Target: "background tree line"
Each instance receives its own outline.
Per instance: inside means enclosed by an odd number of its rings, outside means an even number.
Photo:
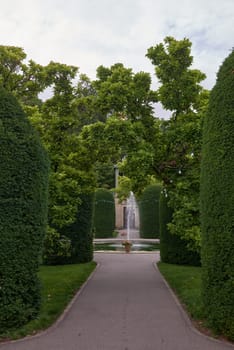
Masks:
[[[128,179],[127,193],[131,189],[139,196],[147,185],[156,180],[161,182],[170,198],[169,205],[173,210],[173,217],[169,227],[170,232],[179,236],[187,241],[189,249],[199,252],[200,248],[199,198],[199,183],[202,122],[208,99],[208,93],[200,84],[205,78],[205,74],[192,68],[191,43],[188,39],[178,41],[171,37],[166,37],[164,42],[148,49],[146,55],[155,67],[155,73],[161,86],[155,92],[151,88],[151,78],[149,73],[143,72],[134,73],[132,69],[124,67],[120,62],[108,68],[103,66],[97,67],[97,80],[91,81],[85,74],[79,74],[77,67],[51,62],[46,66],[42,66],[31,60],[26,61],[26,55],[21,48],[0,46],[0,81],[3,87],[15,95],[31,121],[39,132],[42,141],[49,154],[51,164],[49,194],[49,223],[47,247],[53,252],[52,241],[56,241],[56,249],[62,248],[64,254],[69,254],[69,239],[67,240],[66,227],[74,223],[83,194],[93,192],[96,187],[113,187],[113,166],[117,163],[124,177],[120,183],[119,192],[123,191],[122,183]],[[164,108],[171,111],[171,118],[166,121],[155,115],[154,106],[155,102],[160,102]],[[40,94],[49,89],[49,97],[43,101]]]

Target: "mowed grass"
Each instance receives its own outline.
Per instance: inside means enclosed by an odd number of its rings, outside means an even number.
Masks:
[[[201,267],[196,267],[175,265],[158,262],[158,267],[160,271],[165,278],[168,283],[180,300],[180,301],[185,308],[193,319],[199,322],[200,326],[205,320],[204,317],[204,313],[202,305],[201,292]]]
[[[89,262],[91,263],[58,266],[42,266],[39,272],[39,276],[42,286],[42,304],[40,313],[36,319],[31,321],[24,326],[16,330],[12,330],[0,336],[0,340],[9,339],[16,339],[28,335],[34,334],[39,331],[47,328],[55,322],[55,321],[60,315],[82,285],[87,279],[96,266],[96,262]]]

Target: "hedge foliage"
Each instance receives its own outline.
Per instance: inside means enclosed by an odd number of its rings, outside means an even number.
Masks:
[[[146,187],[146,188],[142,194],[139,202],[140,224],[140,236],[143,238],[159,238],[160,234],[159,211],[159,206],[161,187],[160,185],[154,184],[155,185],[150,185]]]
[[[103,188],[101,188],[96,190],[95,197],[94,222],[93,226],[94,226],[95,237],[98,238],[104,238],[113,237],[113,233],[115,228],[115,203],[113,194],[108,190]]]
[[[62,236],[70,238],[71,243],[71,255],[68,260],[68,263],[83,263],[92,261],[93,257],[93,224],[94,202],[94,193],[85,193],[80,196],[81,202],[78,208],[77,217],[74,223],[69,226],[63,228],[61,231]]]
[[[160,226],[160,251],[161,261],[167,263],[185,265],[189,265],[196,266],[200,265],[200,255],[195,252],[189,251],[187,247],[188,241],[183,240],[177,235],[172,235],[169,231],[167,224],[171,222],[173,213],[173,209],[168,206],[169,199],[161,192],[159,208]]]
[[[210,98],[208,112],[204,122],[203,139],[201,177],[201,189],[200,193],[201,201],[202,250],[203,280],[203,299],[210,325],[219,333],[223,333],[234,341],[234,164],[234,50],[230,55],[226,58],[219,70],[216,83],[211,93]]]
[[[0,161],[1,165],[0,180],[0,311],[0,329],[3,331],[23,324],[37,315],[40,307],[40,286],[37,276],[39,261],[42,250],[44,233],[46,228],[47,212],[48,170],[48,159],[42,147],[38,137],[15,98],[0,87]]]
[[[48,226],[44,241],[43,258],[43,264],[46,265],[61,265],[68,264],[71,256],[71,241],[69,237],[63,236],[54,228]]]

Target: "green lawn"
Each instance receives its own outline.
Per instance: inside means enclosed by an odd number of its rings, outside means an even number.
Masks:
[[[40,268],[39,275],[42,285],[42,303],[40,315],[34,320],[19,329],[14,331],[10,331],[6,334],[1,334],[0,340],[4,338],[16,339],[29,334],[33,334],[38,331],[46,328],[52,324],[59,316],[72,298],[94,269],[96,265],[94,261],[90,263],[58,266],[43,266]]]
[[[193,319],[198,320],[204,320],[204,315],[202,307],[201,292],[201,267],[196,267],[175,265],[158,262],[158,267],[160,271],[176,294],[186,309]]]

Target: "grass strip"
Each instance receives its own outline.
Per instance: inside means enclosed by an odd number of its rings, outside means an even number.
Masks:
[[[184,308],[187,312],[191,319],[195,327],[199,329],[203,333],[209,336],[225,341],[231,341],[221,334],[216,334],[214,330],[209,327],[205,314],[205,311],[203,306],[201,294],[202,286],[202,267],[197,267],[174,265],[160,262],[157,264],[161,273],[170,286],[177,296]]]
[[[178,297],[180,301],[185,308],[193,319],[200,322],[200,325],[204,319],[204,314],[202,305],[201,292],[201,267],[196,267],[176,265],[169,264],[158,262],[158,267],[160,271],[172,289]]]
[[[42,285],[42,304],[40,313],[38,317],[22,327],[16,330],[10,330],[6,333],[0,335],[0,340],[13,339],[17,339],[24,336],[34,334],[39,331],[47,328],[54,323],[56,319],[60,316],[65,308],[89,276],[96,266],[96,262],[89,262],[91,263],[56,266],[43,266],[40,268],[39,275]]]

